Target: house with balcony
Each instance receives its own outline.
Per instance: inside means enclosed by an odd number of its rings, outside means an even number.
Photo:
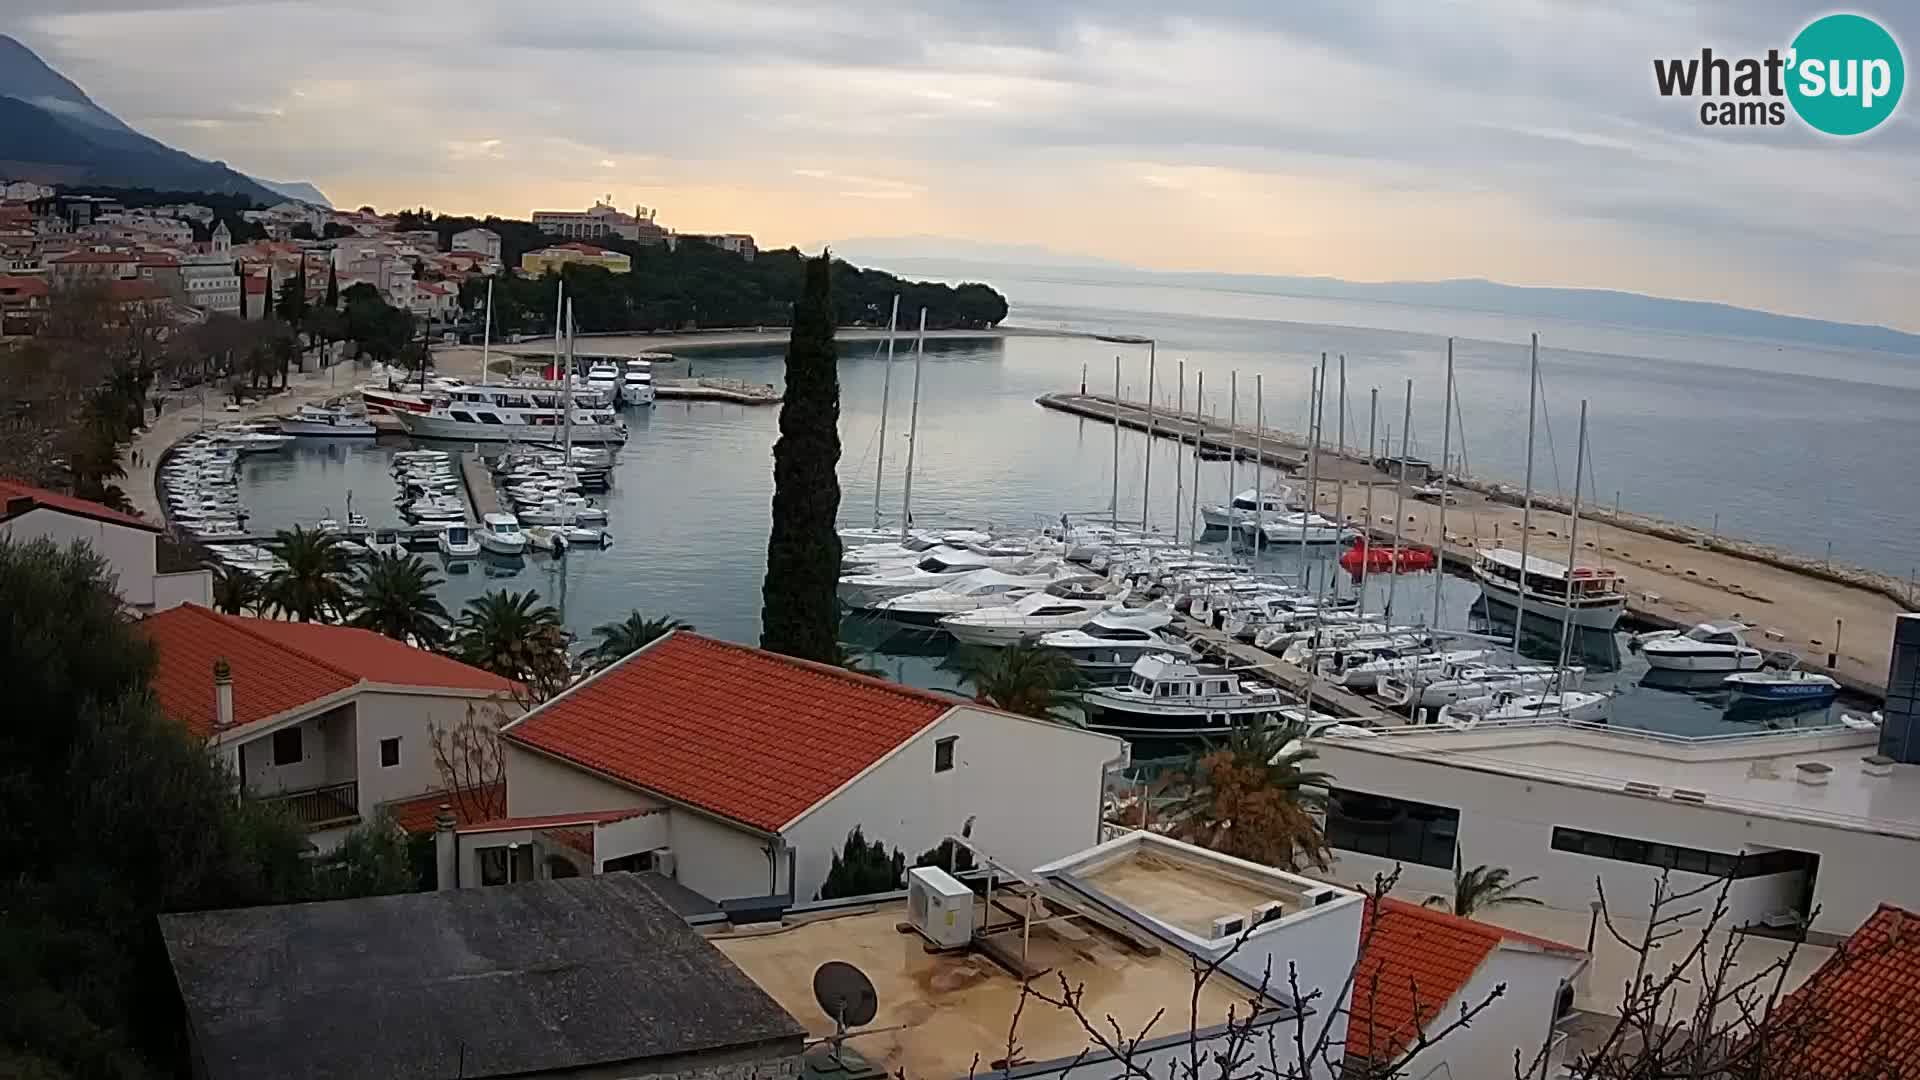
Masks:
[[[80,541],[106,561],[122,603],[133,612],[142,614],[169,609],[185,603],[210,603],[212,575],[205,569],[163,573],[158,571],[158,542],[164,531],[159,525],[92,501],[0,478],[0,537],[21,544],[43,539],[64,547]]]
[[[225,615],[191,603],[148,618],[140,624],[158,654],[153,689],[165,714],[204,742],[231,769],[244,797],[284,804],[308,831],[315,848],[328,851],[353,827],[395,804],[431,793],[443,786],[431,747],[433,729],[462,723],[471,711],[517,714],[508,679],[362,629]]]

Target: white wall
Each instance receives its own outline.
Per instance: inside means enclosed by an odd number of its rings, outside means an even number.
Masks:
[[[274,765],[273,733],[246,739],[240,746],[240,759],[244,772],[244,789],[250,796],[265,797],[292,791],[299,791],[353,779],[354,756],[351,750],[355,721],[351,704],[302,720],[290,726],[301,731],[301,761],[281,766]],[[364,785],[362,791],[362,814],[370,804],[364,802]]]
[[[776,861],[777,877],[773,877],[765,847],[770,839],[677,806],[670,811],[669,834],[676,865],[674,877],[682,884],[715,901],[766,896],[783,891],[786,885],[786,860],[783,853]],[[812,899],[810,890],[799,898]]]
[[[1335,739],[1318,743],[1322,768],[1332,774],[1336,786],[1459,808],[1458,840],[1467,863],[1506,866],[1515,877],[1538,876],[1524,891],[1558,909],[1586,912],[1595,897],[1595,878],[1603,882],[1611,909],[1644,913],[1660,870],[1654,867],[1560,851],[1551,847],[1552,828],[1562,826],[1728,853],[1772,848],[1813,852],[1820,855],[1813,904],[1819,909],[1813,930],[1846,935],[1872,914],[1882,900],[1912,903],[1920,896],[1920,842],[1897,837],[1741,814],[1737,811],[1557,784],[1344,747]],[[1740,905],[1729,919],[1735,926],[1783,906],[1784,883],[1775,877],[1737,881],[1732,899]],[[1390,861],[1337,850],[1333,871],[1323,876],[1338,883],[1370,885],[1375,873],[1392,870]],[[1398,892],[1415,898],[1434,893],[1452,894],[1451,870],[1404,864]],[[1673,873],[1670,880],[1674,888],[1706,882],[1705,875]]]
[[[1414,1080],[1432,1075],[1467,1080],[1471,1078],[1505,1078],[1514,1076],[1514,1053],[1519,1050],[1523,1064],[1531,1065],[1551,1035],[1560,986],[1572,978],[1579,965],[1578,957],[1497,947],[1469,980],[1425,1027],[1429,1035],[1436,1035],[1459,1017],[1463,1005],[1470,1008],[1485,1002],[1495,988],[1504,984],[1504,994],[1475,1018],[1470,1027],[1452,1032],[1410,1062],[1402,1075]]]
[[[985,850],[1025,871],[1097,844],[1105,763],[1124,752],[1121,740],[1064,726],[1030,721],[970,707],[958,707],[842,791],[790,825],[784,834],[797,853],[798,899],[811,899],[824,879],[849,830],[860,825],[866,838],[898,847],[910,861],[975,818],[972,838]],[[936,741],[957,735],[953,769],[934,772]]]
[[[510,818],[633,808],[653,808],[664,804],[642,793],[598,777],[562,762],[503,740],[502,744],[507,788],[507,813]]]
[[[210,571],[204,570],[193,571],[158,574],[153,578],[154,590],[152,605],[153,611],[161,611],[187,603],[212,606],[212,576]]]
[[[605,861],[671,846],[671,811],[662,809],[623,820],[598,826],[595,835],[593,872],[599,872]]]
[[[38,508],[0,526],[0,533],[21,544],[42,538],[50,539],[63,548],[76,541],[84,542],[108,562],[110,570],[117,576],[117,590],[127,605],[148,609],[154,605],[154,590],[156,534],[127,526],[108,523],[45,508]]]
[[[379,804],[420,795],[445,787],[433,760],[430,732],[433,725],[450,726],[462,723],[470,706],[486,709],[497,707],[490,699],[458,696],[427,691],[412,692],[397,690],[363,691],[357,697],[358,741],[354,753],[358,775],[361,812],[366,817]],[[400,763],[394,767],[380,766],[380,740],[393,737],[400,738]],[[521,710],[509,700],[501,702],[511,716]]]

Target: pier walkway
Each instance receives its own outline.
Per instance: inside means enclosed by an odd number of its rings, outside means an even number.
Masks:
[[[467,495],[472,519],[477,522],[484,519],[485,514],[502,512],[497,493],[488,469],[478,453],[474,451],[461,451],[456,454]]]
[[[1250,670],[1305,701],[1310,678],[1307,671],[1272,654],[1184,616],[1176,618],[1177,628],[1202,651],[1219,657],[1231,667]],[[1406,725],[1406,719],[1343,687],[1331,684],[1327,680],[1315,678],[1311,680],[1311,706],[1316,711],[1336,714],[1378,726]]]
[[[1225,455],[1238,448],[1241,460],[1250,463],[1258,459],[1273,468],[1294,469],[1305,467],[1307,439],[1297,434],[1269,428],[1262,430],[1247,422],[1233,427],[1221,421],[1191,411],[1180,412],[1156,402],[1150,420],[1146,404],[1117,400],[1110,395],[1057,393],[1035,399],[1042,407],[1106,423],[1117,423],[1126,428],[1193,443],[1197,441],[1203,450]]]

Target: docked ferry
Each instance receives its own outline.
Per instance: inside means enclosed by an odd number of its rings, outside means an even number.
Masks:
[[[1518,608],[1523,587],[1526,611],[1553,621],[1571,620],[1572,624],[1591,629],[1612,630],[1626,607],[1625,581],[1615,570],[1573,566],[1528,554],[1523,575],[1520,553],[1507,548],[1480,549],[1473,570],[1487,600]]]
[[[409,436],[468,441],[512,441],[532,443],[560,443],[566,435],[565,388],[557,383],[518,382],[499,384],[454,383],[433,396],[427,412],[395,412]],[[574,390],[570,439],[577,444],[622,444],[627,439],[627,428],[604,398],[593,390]]]

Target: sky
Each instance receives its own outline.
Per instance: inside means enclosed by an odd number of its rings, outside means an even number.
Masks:
[[[535,209],[583,208],[597,197],[656,207],[662,224],[684,231],[751,231],[763,247],[912,237],[934,257],[1003,244],[1148,268],[1323,275],[1366,281],[1482,277],[1517,284],[1615,288],[1920,331],[1920,103],[1910,100],[1871,136],[1839,141],[1799,128],[1707,129],[1692,104],[1656,95],[1651,60],[1696,54],[1762,55],[1829,7],[1790,0],[1407,0],[1107,0],[1091,3],[1038,0],[616,0],[182,3],[165,0],[0,0],[0,23],[123,120],[174,146],[266,178],[311,180],[338,204],[524,216]],[[1916,60],[1920,11],[1907,0],[1884,0],[1876,15]]]

